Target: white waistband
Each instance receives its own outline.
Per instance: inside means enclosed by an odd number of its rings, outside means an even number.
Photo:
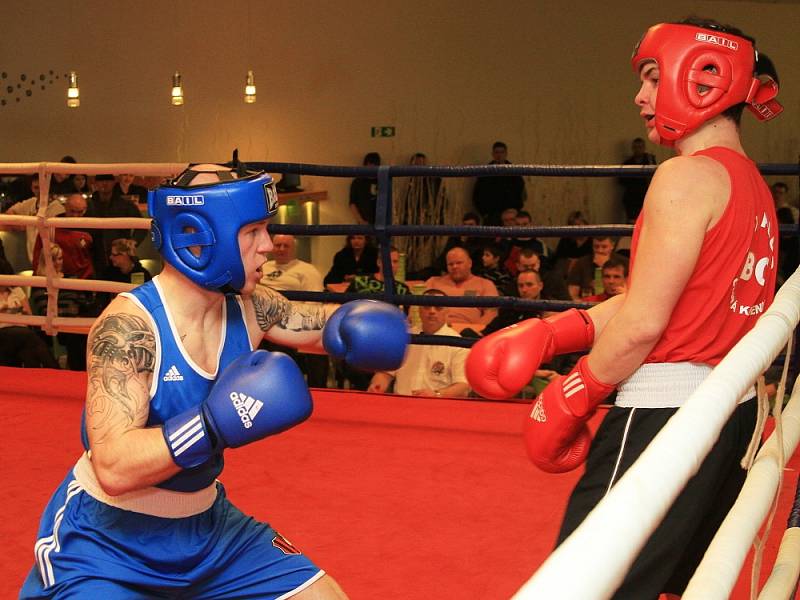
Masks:
[[[84,453],[73,468],[73,473],[76,480],[91,497],[103,503],[125,510],[163,518],[185,518],[201,513],[212,506],[217,496],[216,482],[205,488],[195,492],[180,492],[153,487],[149,487],[115,496],[108,495],[102,488],[97,479],[88,453]]]
[[[641,365],[632,375],[618,384],[615,404],[621,407],[652,408],[672,408],[682,406],[689,397],[712,371],[712,366],[700,363],[677,362],[679,363],[649,363]],[[755,396],[755,388],[751,387],[739,400],[739,404]]]

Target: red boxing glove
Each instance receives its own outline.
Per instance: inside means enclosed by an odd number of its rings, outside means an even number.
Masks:
[[[594,340],[594,326],[591,318],[585,310],[571,309],[545,319],[529,319],[486,336],[475,344],[470,351],[465,365],[466,375],[471,387],[481,396],[492,399],[504,399],[516,395],[531,381],[541,364],[551,361],[554,356],[567,353],[583,351],[590,348]]]
[[[586,422],[590,419],[598,405],[613,392],[615,386],[599,382],[589,369],[587,356],[583,356],[568,375],[559,377],[550,382],[534,402],[531,413],[525,420],[523,434],[529,458],[538,468],[551,473],[561,473],[577,468],[585,461],[591,442],[591,436]]]

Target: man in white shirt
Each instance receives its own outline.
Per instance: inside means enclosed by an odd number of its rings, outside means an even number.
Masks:
[[[465,348],[445,346],[410,345],[404,363],[398,370],[389,372],[376,372],[373,376],[368,391],[375,393],[385,393],[394,379],[394,393],[405,395],[439,397],[466,397],[470,390],[464,370],[465,361],[469,351]],[[439,306],[420,306],[421,332],[428,335],[445,335],[459,337],[458,333],[446,324],[448,308]],[[423,295],[446,296],[441,290],[429,289]],[[420,328],[412,328],[413,333],[420,333]]]
[[[294,236],[278,234],[273,237],[273,244],[272,259],[266,262],[262,267],[262,278],[260,284],[278,291],[324,291],[322,274],[311,264],[296,258],[296,240]]]
[[[272,259],[263,264],[261,268],[262,276],[259,285],[278,291],[324,291],[322,274],[311,264],[296,258],[296,240],[294,236],[280,234],[272,237],[273,244]],[[309,387],[327,388],[329,364],[327,355],[299,352],[295,349],[264,341],[260,347],[267,350],[284,352],[294,358],[306,376]]]

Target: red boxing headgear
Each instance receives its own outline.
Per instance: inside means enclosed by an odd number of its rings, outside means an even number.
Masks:
[[[633,52],[632,65],[637,75],[645,61],[655,61],[659,69],[658,93],[656,103],[655,125],[663,145],[670,146],[705,122],[740,103],[746,103],[760,120],[768,120],[780,114],[782,107],[774,99],[778,91],[777,83],[771,79],[762,82],[755,77],[756,52],[751,41],[739,36],[685,24],[659,24],[649,28]]]

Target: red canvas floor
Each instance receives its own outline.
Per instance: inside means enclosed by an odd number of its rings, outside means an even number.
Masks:
[[[287,433],[226,453],[227,467],[222,477],[231,498],[242,510],[267,521],[333,575],[353,599],[509,598],[550,552],[568,493],[579,474],[545,475],[532,467],[525,456],[518,430],[527,406],[518,404],[417,399],[320,390],[315,391],[315,413],[309,421]],[[31,564],[39,515],[50,494],[80,454],[79,425],[85,375],[59,371],[0,369],[0,414],[6,430],[1,443],[8,483],[6,517],[0,520],[0,536],[6,548],[1,565],[0,598],[14,598]],[[788,514],[800,460],[796,455],[786,473],[781,505],[764,563],[770,567]],[[740,579],[734,598],[746,599],[749,570]]]

